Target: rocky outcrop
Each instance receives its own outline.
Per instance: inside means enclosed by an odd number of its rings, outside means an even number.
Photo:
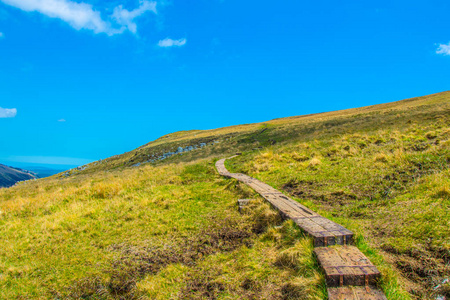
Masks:
[[[181,155],[188,152],[203,148],[209,145],[213,145],[219,143],[219,141],[214,141],[210,143],[199,143],[198,145],[194,145],[183,147],[179,147],[174,151],[170,151],[166,152],[161,155],[157,156],[153,155],[152,158],[146,161],[140,162],[133,165],[133,167],[137,167],[145,163],[153,163],[155,162],[164,160],[172,156],[177,155]]]

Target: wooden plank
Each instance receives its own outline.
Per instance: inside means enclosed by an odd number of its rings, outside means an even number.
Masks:
[[[362,288],[354,287],[353,289],[358,298],[358,300],[387,300],[386,296],[384,294],[381,290],[374,288]]]
[[[279,193],[278,191],[274,189],[270,189],[263,187],[262,187],[259,185],[253,180],[251,184],[251,187],[256,191],[261,194],[272,194]]]
[[[346,228],[326,218],[322,217],[320,218],[316,218],[314,221],[318,224],[320,225],[327,230],[332,231],[339,231]]]
[[[312,235],[315,233],[321,233],[325,231],[323,227],[318,224],[314,222],[312,218],[296,218],[295,217],[294,222],[305,231],[311,235]],[[325,235],[321,234],[319,236],[323,237]]]
[[[343,231],[335,230],[328,230],[316,221],[324,217],[318,216],[317,217],[301,218],[297,218],[293,219],[296,224],[314,238],[314,247],[324,247],[336,245],[345,245],[352,244],[353,240],[353,233],[352,233],[344,228]]]
[[[283,194],[277,191],[278,192],[272,193],[264,193],[261,195],[269,201],[276,203],[280,203],[280,205],[282,205],[284,210],[288,211],[297,212],[301,215],[307,217],[311,217],[318,216],[318,214],[317,214],[305,207],[300,204],[289,198]]]
[[[332,241],[328,241],[327,245],[349,245],[353,244],[353,232],[338,224],[333,222],[330,220],[323,217],[319,217],[321,218],[315,218],[314,221],[315,222],[320,225],[324,228],[324,232],[328,232],[328,236],[334,236],[334,240]]]
[[[288,197],[289,202],[292,207],[302,211],[311,216],[311,217],[315,216],[319,216],[318,214],[308,208],[293,200],[289,198]]]
[[[305,212],[300,210],[301,211],[292,208],[288,203],[288,202],[281,198],[277,197],[278,196],[270,193],[267,194],[263,192],[262,196],[276,208],[284,217],[288,217],[292,219],[295,218],[305,217],[307,216]]]
[[[339,247],[319,247],[314,250],[320,264],[325,273],[326,281],[328,286],[333,287],[346,285],[361,286],[375,285],[381,274],[378,270],[362,252],[357,248],[353,246],[343,246]]]
[[[256,179],[246,175],[238,173],[232,173],[228,172],[224,165],[225,159],[221,159],[216,163],[216,167],[219,173],[224,176],[236,179],[246,184],[260,194],[279,211],[283,217],[290,218],[301,228],[306,232],[313,237],[315,249],[314,251],[324,272],[328,288],[328,299],[333,300],[387,300],[383,292],[370,286],[377,283],[380,276],[380,272],[361,251],[355,247],[344,245],[353,243],[353,233],[344,227],[330,220],[319,215],[306,207],[286,196],[277,190],[266,184]],[[345,246],[335,247],[328,247],[336,244]]]
[[[334,237],[333,241],[329,240],[328,240],[324,246],[337,245],[352,245],[353,243],[353,233],[350,231],[344,228],[345,229],[334,231],[329,231],[331,230],[326,231],[327,235],[329,236],[333,235]],[[318,244],[317,247],[321,247]]]
[[[216,164],[218,171],[225,176],[234,178],[248,185],[261,195],[279,211],[283,217],[292,219],[306,232],[314,238],[314,245],[318,247],[338,244],[343,245],[352,243],[353,237],[353,233],[342,226],[322,217],[308,208],[293,200],[269,185],[247,175],[238,173],[229,173],[224,166],[225,159],[220,159]],[[312,218],[314,219],[300,221],[301,218]],[[321,217],[316,219],[315,217]]]
[[[329,288],[327,289],[328,293],[328,299],[331,300],[358,300],[357,296],[353,292],[352,288],[350,287],[341,287],[339,288]]]
[[[331,300],[387,300],[386,296],[378,289],[374,287],[357,287],[352,286],[348,287],[334,287],[328,288],[328,299]]]

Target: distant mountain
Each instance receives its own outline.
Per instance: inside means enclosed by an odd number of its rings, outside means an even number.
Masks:
[[[35,173],[25,170],[17,168],[7,166],[0,164],[0,187],[8,187],[12,186],[17,182],[32,179],[34,179],[38,177]]]
[[[69,168],[70,167],[66,168],[62,167],[56,168],[43,167],[35,166],[26,166],[23,168],[32,172],[30,173],[34,173],[39,178],[43,178],[51,176],[56,174],[61,173],[69,169],[73,168],[73,166]]]
[[[44,178],[49,177],[62,172],[78,167],[77,165],[65,165],[45,164],[21,162],[10,162],[15,167],[9,167],[16,169],[35,175],[39,178]]]

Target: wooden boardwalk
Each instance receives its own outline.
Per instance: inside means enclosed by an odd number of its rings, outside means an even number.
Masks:
[[[222,159],[216,162],[216,167],[219,174],[226,177],[236,179],[252,188],[271,204],[275,208],[279,211],[282,217],[291,219],[314,240],[315,254],[324,272],[328,288],[328,299],[333,300],[382,300],[386,299],[385,295],[375,287],[381,273],[359,249],[353,246],[353,233],[342,226],[316,213],[268,185],[256,179],[241,173],[231,173],[226,169],[224,164],[226,159]]]

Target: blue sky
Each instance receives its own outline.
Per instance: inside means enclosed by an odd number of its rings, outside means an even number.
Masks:
[[[168,133],[180,130],[205,129],[262,121],[280,117],[313,113],[381,103],[448,90],[450,79],[450,58],[449,1],[280,1],[199,0],[195,1],[82,0],[0,0],[0,163],[12,165],[28,163],[78,165],[128,151]]]

